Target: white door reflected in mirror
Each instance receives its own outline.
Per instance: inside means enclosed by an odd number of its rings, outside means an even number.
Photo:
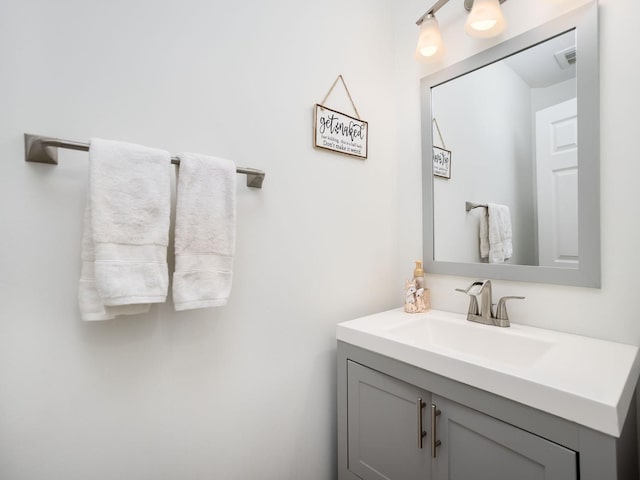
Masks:
[[[578,151],[577,124],[577,103],[575,98],[539,111],[536,115],[536,155],[539,265],[555,267],[578,268],[579,264],[578,237]]]

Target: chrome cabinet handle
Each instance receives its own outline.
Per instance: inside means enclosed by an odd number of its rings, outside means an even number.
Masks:
[[[440,415],[441,411],[437,409],[436,405],[432,403],[431,408],[431,423],[432,427],[431,444],[431,453],[433,458],[436,458],[436,448],[441,445],[441,441],[437,439],[437,434],[436,417]]]
[[[423,439],[427,434],[427,432],[423,430],[422,411],[426,405],[426,404],[421,397],[418,397],[417,402],[418,429],[418,448],[421,449],[423,448]]]

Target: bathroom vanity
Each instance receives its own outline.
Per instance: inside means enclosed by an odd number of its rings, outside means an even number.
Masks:
[[[570,480],[617,480],[638,478],[635,389],[640,369],[638,347],[514,324],[506,329],[467,322],[464,315],[435,311],[419,314],[409,314],[397,309],[339,324],[337,328],[338,350],[338,457],[339,479],[377,479]]]

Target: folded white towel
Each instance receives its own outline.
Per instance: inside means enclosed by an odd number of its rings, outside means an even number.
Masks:
[[[484,209],[480,222],[480,253],[482,258],[488,258],[488,263],[503,263],[512,256],[512,231],[510,214],[508,206],[490,203],[488,203],[488,208]]]
[[[121,142],[92,139],[90,146],[89,206],[85,215],[85,238],[83,242],[83,268],[79,292],[81,313],[86,320],[107,319],[119,314],[139,313],[149,308],[145,304],[165,302],[168,285],[168,276],[166,256],[170,216],[170,154],[164,151]],[[108,307],[127,306],[113,309]]]
[[[175,272],[173,276],[173,296],[176,311],[225,305],[231,291],[233,257],[235,250],[236,212],[236,168],[234,163],[228,160],[196,154],[186,153],[179,155],[180,160],[177,187],[175,242]]]

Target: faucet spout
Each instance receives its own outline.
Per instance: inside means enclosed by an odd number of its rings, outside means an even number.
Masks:
[[[480,315],[486,319],[490,319],[494,318],[492,310],[492,288],[490,280],[486,280],[481,283],[477,294],[480,296]]]

